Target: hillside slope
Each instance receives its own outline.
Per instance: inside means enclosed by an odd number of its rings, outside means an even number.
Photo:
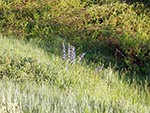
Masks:
[[[145,84],[145,88],[139,86],[135,83],[130,85],[122,79],[119,79],[119,73],[114,71],[111,67],[104,69],[97,73],[89,66],[85,65],[82,63],[71,65],[73,64],[68,64],[59,57],[51,53],[49,55],[32,43],[26,43],[23,41],[10,38],[2,37],[1,35],[0,40],[0,96],[0,112],[2,113],[6,112],[25,113],[38,113],[36,112],[45,113],[51,113],[49,112],[58,113],[72,113],[70,112],[79,113],[117,113],[134,113],[146,113],[150,112],[150,107],[149,109],[150,101],[148,88]],[[122,73],[122,77],[126,74]],[[52,48],[55,45],[51,45]],[[68,66],[67,71],[66,66]]]

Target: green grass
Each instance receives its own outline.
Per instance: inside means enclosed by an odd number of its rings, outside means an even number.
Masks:
[[[57,56],[52,53],[46,53],[41,49],[36,46],[33,42],[27,43],[23,41],[4,37],[0,36],[0,74],[1,78],[0,83],[0,112],[3,113],[7,112],[18,113],[57,113],[115,113],[134,113],[146,113],[150,112],[150,108],[149,107],[150,103],[148,86],[145,83],[145,87],[137,85],[136,82],[129,84],[122,79],[127,75],[124,73],[120,74],[114,70],[111,66],[102,70],[98,73],[95,73],[92,67],[83,63],[75,64],[73,65],[69,64],[69,71],[66,70],[66,64],[61,57]],[[51,49],[55,49],[56,45],[50,45]]]

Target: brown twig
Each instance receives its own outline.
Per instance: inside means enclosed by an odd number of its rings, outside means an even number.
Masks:
[[[126,57],[125,56],[117,47],[115,54],[116,57],[118,54],[119,53],[122,57]]]

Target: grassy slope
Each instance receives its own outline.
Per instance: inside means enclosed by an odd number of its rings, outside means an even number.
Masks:
[[[0,2],[0,32],[6,35],[16,35],[22,38],[31,39],[37,37],[43,39],[50,38],[51,33],[59,35],[70,42],[80,46],[81,51],[85,51],[89,54],[87,58],[91,61],[91,60],[97,62],[102,59],[98,52],[102,51],[105,55],[105,53],[109,53],[114,57],[115,51],[117,48],[123,55],[119,53],[115,56],[122,59],[129,69],[132,70],[141,76],[145,76],[149,75],[150,61],[149,53],[150,49],[150,30],[149,32],[150,24],[150,11],[148,7],[142,2],[135,4],[133,3],[132,5],[121,2],[123,0],[96,0],[100,3],[92,4],[91,0],[54,0],[44,1],[38,0],[32,1],[12,0],[8,1],[2,0]],[[108,63],[108,57],[103,59]],[[113,62],[113,57],[110,61]],[[104,56],[110,56],[107,54]]]
[[[126,113],[124,112],[133,113],[133,112],[140,113],[146,113],[150,112],[149,106],[150,102],[149,93],[147,87],[143,88],[138,86],[134,83],[130,85],[126,83],[121,79],[118,79],[119,74],[110,67],[99,72],[100,73],[95,74],[91,67],[81,64],[69,65],[69,69],[70,70],[66,71],[66,63],[61,60],[61,58],[51,53],[48,54],[31,43],[26,44],[25,42],[14,39],[10,39],[0,36],[0,74],[1,78],[0,83],[0,112],[3,113],[7,111],[10,112],[21,113],[19,112],[30,113],[38,113],[36,112],[44,113],[48,112],[57,113],[69,113],[73,112],[78,113],[98,113],[96,112],[105,113],[111,113],[109,112],[118,113]],[[51,45],[51,49],[53,49],[54,45]],[[124,74],[120,75],[124,77]]]

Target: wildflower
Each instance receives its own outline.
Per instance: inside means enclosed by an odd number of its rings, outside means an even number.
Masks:
[[[71,55],[71,47],[69,43],[68,46],[68,59],[70,63]]]
[[[70,45],[70,43],[68,43],[68,48],[66,51],[66,47],[63,41],[62,45],[63,51],[62,49],[63,56],[63,60],[65,60],[68,65],[68,63],[75,64],[76,62],[76,55],[75,46]],[[82,59],[83,59],[86,54],[86,52],[85,52],[80,55],[82,56],[79,56],[78,64]],[[68,51],[67,52],[67,50],[68,50]],[[67,54],[66,55],[66,53],[67,53]]]
[[[75,48],[74,46],[71,46],[71,63],[75,63],[76,59],[76,55]]]
[[[84,54],[83,52],[79,58],[78,62],[79,62],[83,59],[86,54],[86,52],[84,52]]]

